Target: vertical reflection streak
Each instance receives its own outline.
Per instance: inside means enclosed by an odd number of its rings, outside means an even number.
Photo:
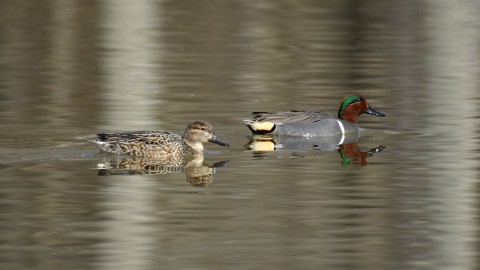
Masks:
[[[155,4],[148,1],[135,3],[127,1],[107,1],[104,6],[104,24],[105,32],[103,40],[104,48],[109,48],[101,62],[101,68],[105,74],[105,88],[97,90],[103,92],[104,104],[103,116],[106,129],[143,129],[147,126],[151,126],[159,121],[151,114],[161,101],[157,97],[160,90],[155,83],[156,77],[154,60],[157,54],[157,47],[149,47],[145,44],[155,44],[156,39],[150,30],[156,22],[152,19],[159,15],[153,12],[157,10]]]
[[[478,160],[473,158],[472,143],[476,136],[475,129],[471,128],[473,116],[478,115],[477,104],[470,100],[478,95],[478,57],[472,57],[478,54],[477,30],[479,25],[478,12],[469,5],[461,5],[451,2],[444,2],[440,5],[436,2],[430,4],[430,21],[429,34],[430,48],[427,53],[428,67],[431,76],[428,88],[429,99],[432,104],[428,106],[429,124],[428,129],[442,137],[442,142],[435,145],[435,155],[430,158],[430,169],[433,173],[435,184],[435,193],[442,201],[442,205],[448,205],[448,209],[438,209],[438,206],[432,206],[432,210],[437,212],[435,219],[442,222],[433,225],[436,229],[446,233],[438,240],[439,244],[437,252],[441,255],[442,261],[452,266],[473,266],[475,257],[472,239],[476,239],[475,235],[476,221],[470,218],[475,216],[475,206],[472,202],[472,198],[478,176],[477,172]],[[448,162],[455,156],[458,162]]]
[[[157,17],[155,5],[150,1],[118,1],[105,1],[103,8],[103,19],[104,35],[102,40],[104,48],[108,48],[101,60],[100,68],[104,74],[104,88],[97,91],[102,91],[103,102],[101,115],[105,123],[102,127],[103,130],[120,129],[127,130],[144,129],[152,126],[158,121],[152,114],[155,108],[161,101],[154,97],[158,91],[153,82],[156,75],[154,71],[155,47],[149,47],[144,44],[155,44],[155,39],[149,31],[153,23],[152,18]],[[134,177],[123,178],[120,176],[108,179],[109,187],[104,190],[103,196],[105,208],[102,237],[105,241],[99,245],[99,266],[103,269],[144,269],[150,266],[151,251],[153,247],[152,240],[152,226],[148,225],[156,209],[153,204],[152,182],[148,178]]]

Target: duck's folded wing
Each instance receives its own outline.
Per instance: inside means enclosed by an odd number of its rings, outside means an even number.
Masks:
[[[324,119],[332,118],[331,114],[317,110],[303,110],[301,111],[297,110],[288,111],[274,112],[273,113],[267,112],[253,112],[253,117],[248,120],[243,121],[247,124],[247,121],[254,122],[269,122],[280,125],[285,123],[298,122],[302,122],[306,123],[313,122],[317,122]]]
[[[141,142],[151,144],[157,144],[160,142],[164,142],[181,140],[181,136],[172,132],[166,131],[131,131],[133,132],[111,133],[103,133],[97,134],[97,140],[109,142],[115,142],[113,141],[119,142],[121,141],[126,142]]]

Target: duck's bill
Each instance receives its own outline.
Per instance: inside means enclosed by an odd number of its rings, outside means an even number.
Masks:
[[[371,115],[373,115],[381,117],[385,117],[385,114],[376,110],[369,106],[368,107],[366,111],[364,112]]]
[[[214,135],[209,141],[210,142],[223,146],[229,147],[229,144],[225,143],[221,141]]]

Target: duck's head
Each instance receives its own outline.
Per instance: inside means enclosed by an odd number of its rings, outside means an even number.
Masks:
[[[364,98],[358,95],[348,95],[341,101],[340,108],[338,112],[338,118],[347,121],[357,124],[357,119],[361,114],[366,113],[372,115],[383,117],[385,116],[385,114],[375,110],[370,106]]]
[[[213,126],[209,123],[205,121],[199,120],[193,122],[188,125],[183,136],[183,139],[192,146],[195,150],[203,150],[203,143],[210,142],[223,146],[229,146],[227,143],[221,142],[213,132]]]

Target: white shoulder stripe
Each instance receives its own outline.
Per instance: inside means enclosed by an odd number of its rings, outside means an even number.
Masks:
[[[342,133],[342,137],[340,143],[339,141],[338,145],[344,144],[343,143],[345,139],[345,129],[343,124],[340,120],[336,120],[339,125],[340,128]]]

